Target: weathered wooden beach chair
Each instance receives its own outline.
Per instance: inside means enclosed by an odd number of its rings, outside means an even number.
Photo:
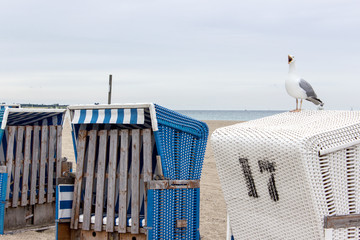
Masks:
[[[221,183],[224,194],[234,239],[324,239],[328,240],[353,239],[360,239],[360,112],[352,111],[303,111],[299,113],[285,113],[219,129],[214,132],[211,139]]]
[[[0,107],[0,122],[1,124],[0,135],[0,233],[25,228],[39,228],[45,225],[50,225],[54,224],[55,218],[55,181],[57,176],[60,176],[60,170],[62,125],[64,110],[24,109],[9,105]]]
[[[109,105],[69,106],[70,111],[77,162],[74,182],[69,178],[58,178],[57,197],[57,239],[199,239],[199,203],[200,199],[199,184],[208,133],[207,125],[201,122],[154,104],[129,104],[125,105]]]

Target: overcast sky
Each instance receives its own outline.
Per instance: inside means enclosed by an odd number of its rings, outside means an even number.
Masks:
[[[72,104],[107,103],[108,81],[109,74],[113,74],[113,103],[144,102],[154,102],[172,109],[211,109],[286,110],[295,108],[295,100],[287,95],[284,84],[288,71],[287,54],[296,55],[298,73],[313,86],[319,98],[325,102],[325,109],[360,110],[360,0],[307,0],[295,1],[283,0],[267,1],[253,0],[249,1],[229,0],[108,0],[98,1],[0,0],[0,102],[15,103],[49,103]],[[307,109],[317,109],[311,102],[306,102],[303,106]]]

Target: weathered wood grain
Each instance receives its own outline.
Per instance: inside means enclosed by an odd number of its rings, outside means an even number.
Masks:
[[[34,126],[33,137],[33,146],[32,157],[31,172],[30,199],[30,204],[32,205],[36,204],[36,195],[37,184],[39,159],[40,141],[40,133],[41,127],[39,126]]]
[[[9,128],[8,126],[8,130],[9,136],[8,134],[7,153],[6,158],[7,174],[8,174],[7,181],[6,198],[7,202],[9,200],[10,190],[11,177],[13,168],[14,156],[14,145],[15,139],[16,127],[14,126],[10,126]]]
[[[95,157],[96,149],[97,135],[97,131],[95,130],[91,130],[88,134],[89,138],[89,142],[87,152],[88,152],[87,157],[86,181],[84,202],[83,215],[84,219],[83,220],[83,227],[81,227],[85,230],[90,230],[92,204],[93,187],[94,177]]]
[[[136,234],[140,233],[139,232],[139,222],[140,200],[140,130],[138,129],[133,129],[132,132],[132,150],[131,177],[131,181],[132,189],[131,193],[132,197],[131,202],[131,219],[132,217],[131,233]]]
[[[71,223],[70,225],[72,229],[78,229],[80,211],[81,189],[82,182],[83,178],[83,168],[84,164],[85,152],[86,141],[87,131],[85,130],[80,130],[78,135],[77,152],[77,165],[75,182],[74,187],[74,193],[72,210]]]
[[[127,221],[127,200],[128,188],[127,190],[128,182],[128,165],[129,135],[129,131],[127,130],[121,130],[121,135],[120,158],[120,166],[119,199],[119,223],[118,232],[122,233],[126,233]]]
[[[23,171],[23,175],[21,199],[21,206],[26,206],[28,203],[28,193],[29,185],[28,187],[29,179],[29,167],[31,163],[31,139],[33,128],[32,126],[26,126],[25,141],[24,158]]]
[[[96,197],[95,215],[95,219],[94,230],[97,231],[102,231],[102,225],[104,201],[104,194],[105,180],[106,160],[108,136],[107,130],[101,130],[99,133],[99,146],[98,157],[97,176]]]
[[[48,203],[52,202],[53,197],[54,193],[53,183],[54,177],[54,171],[55,157],[56,139],[57,135],[56,130],[56,126],[50,126],[49,144],[48,167],[48,174],[47,193],[47,201]]]
[[[115,207],[115,186],[117,163],[118,145],[118,139],[119,137],[117,128],[113,130],[110,130],[110,141],[109,158],[108,175],[107,208],[107,220],[106,231],[109,232],[113,232],[114,230]]]
[[[40,165],[39,172],[40,170],[39,185],[39,190],[38,203],[42,205],[45,201],[45,176],[46,166],[48,155],[48,126],[44,125],[41,128],[41,141],[40,160]]]
[[[19,194],[20,188],[20,182],[21,170],[23,158],[23,151],[24,135],[25,127],[23,126],[18,126],[17,130],[16,145],[15,167],[14,178],[13,190],[12,207],[17,207],[18,205]]]
[[[56,148],[56,176],[57,178],[61,177],[61,171],[62,153],[62,126],[60,125],[58,126],[57,127],[57,131]]]

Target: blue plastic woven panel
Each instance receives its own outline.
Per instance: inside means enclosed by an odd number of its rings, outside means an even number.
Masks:
[[[196,240],[200,238],[199,229],[199,214],[200,208],[199,204],[200,196],[200,191],[199,187],[194,189],[177,189],[155,190],[148,190],[148,219],[147,223],[149,228],[148,235],[149,240],[169,239],[180,240]],[[176,226],[177,220],[186,220],[186,227],[178,228]]]
[[[7,180],[7,173],[0,173],[0,234],[3,234],[4,232],[4,227],[5,209],[6,194]]]
[[[208,128],[206,124],[200,121],[188,117],[155,104],[157,122],[158,120],[158,131],[154,133],[156,138],[158,151],[161,157],[164,171],[164,176],[169,179],[178,180],[200,180],[202,167],[206,146],[208,134]]]

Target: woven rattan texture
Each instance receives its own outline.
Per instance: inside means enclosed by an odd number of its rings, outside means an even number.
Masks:
[[[228,210],[232,229],[235,239],[325,239],[324,216],[360,214],[360,164],[359,153],[360,125],[360,113],[353,111],[303,111],[299,113],[284,113],[265,118],[218,129],[212,134],[211,141],[214,151],[218,171]],[[358,228],[330,230],[333,239],[360,239]],[[327,153],[320,156],[323,151]]]

